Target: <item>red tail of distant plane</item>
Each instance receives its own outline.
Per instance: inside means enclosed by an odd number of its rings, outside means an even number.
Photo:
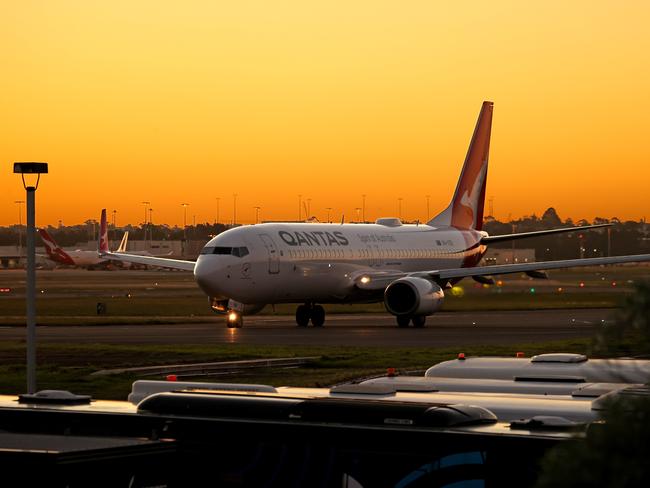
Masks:
[[[60,248],[56,242],[49,234],[46,230],[42,229],[38,229],[38,232],[43,242],[48,256],[52,260],[64,264],[73,265],[75,264],[73,260],[64,250]]]
[[[99,246],[99,253],[109,252],[109,247],[107,229],[106,209],[102,209],[100,223]]]
[[[485,101],[482,106],[477,123],[454,195],[450,204],[444,211],[434,218],[427,224],[439,227],[448,226],[464,229],[473,229],[480,230],[482,226],[490,140],[493,109],[493,102]]]

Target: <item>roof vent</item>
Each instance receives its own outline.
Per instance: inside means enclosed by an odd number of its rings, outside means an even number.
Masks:
[[[394,396],[396,391],[394,386],[390,385],[374,384],[344,384],[335,386],[330,389],[330,394],[350,394],[373,395],[390,395]]]
[[[549,353],[545,354],[536,355],[531,358],[531,363],[578,363],[585,362],[588,360],[587,356],[582,354],[566,353]]]
[[[565,429],[569,430],[578,428],[584,425],[584,424],[574,422],[563,417],[553,416],[535,416],[528,419],[513,420],[510,424],[511,429],[541,430],[550,429],[554,430],[559,429]]]
[[[21,394],[19,397],[19,403],[46,404],[76,405],[83,404],[89,404],[91,401],[91,396],[87,395],[80,395],[74,394],[68,391],[60,390],[42,390],[34,394]]]
[[[378,225],[381,225],[389,227],[398,227],[403,225],[400,219],[398,218],[378,218],[375,223]]]

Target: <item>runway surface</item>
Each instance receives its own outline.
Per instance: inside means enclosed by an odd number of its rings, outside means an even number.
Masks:
[[[558,340],[591,336],[597,328],[611,322],[614,309],[564,309],[559,310],[479,312],[442,312],[428,318],[426,327],[421,329],[400,329],[396,327],[394,318],[387,314],[330,314],[323,328],[298,328],[292,316],[257,316],[245,317],[244,327],[240,329],[227,329],[223,318],[215,317],[214,323],[161,325],[71,326],[38,326],[37,331],[38,343],[175,344],[221,344],[226,343],[262,345],[376,346],[381,347],[445,347],[490,344],[508,344]],[[0,340],[25,340],[24,327],[0,327]]]

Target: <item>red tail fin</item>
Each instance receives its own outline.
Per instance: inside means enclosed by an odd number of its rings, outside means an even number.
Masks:
[[[99,243],[99,247],[98,251],[101,253],[109,252],[108,238],[107,227],[106,213],[106,209],[102,209],[101,213],[100,226]]]
[[[60,249],[56,242],[49,234],[46,230],[42,229],[37,230],[42,240],[47,253],[50,256],[55,253],[56,250]]]
[[[474,132],[457,186],[450,205],[440,214],[430,221],[428,225],[441,226],[451,226],[460,228],[481,230],[482,226],[490,140],[493,109],[493,102],[485,101],[482,106]]]

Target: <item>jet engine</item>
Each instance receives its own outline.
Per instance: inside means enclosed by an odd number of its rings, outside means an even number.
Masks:
[[[430,315],[437,311],[442,305],[444,298],[444,293],[441,287],[437,284],[424,278],[416,277],[405,277],[394,281],[387,286],[384,293],[384,300],[386,309],[392,314],[396,316],[422,316]]]
[[[214,297],[210,297],[209,302],[212,309],[215,313],[222,314],[226,314],[230,311],[236,311],[243,315],[252,315],[257,313],[264,308],[265,304],[244,304],[231,299],[218,298]]]

